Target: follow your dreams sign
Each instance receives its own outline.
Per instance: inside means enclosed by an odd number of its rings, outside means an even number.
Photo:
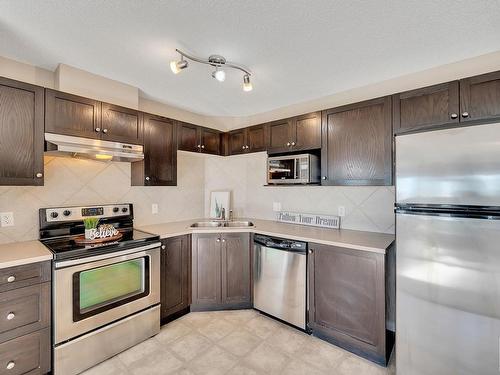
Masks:
[[[327,215],[313,214],[302,213],[286,212],[281,211],[277,213],[277,221],[287,223],[291,223],[311,226],[329,228],[339,229],[340,225],[340,217]]]

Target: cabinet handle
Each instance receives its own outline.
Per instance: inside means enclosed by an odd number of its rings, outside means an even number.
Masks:
[[[463,118],[465,118],[469,117],[469,113],[467,112],[463,112],[462,115]]]
[[[327,178],[328,177],[324,176],[323,175],[322,180],[327,180]]]
[[[289,142],[288,141],[286,145],[288,146],[291,146],[291,143]]]
[[[220,242],[221,240],[222,239],[218,238],[217,237],[216,242]]]
[[[243,151],[245,148],[246,150],[246,146],[242,146]]]
[[[107,133],[108,132],[108,128],[107,130],[106,128],[102,130],[103,133]]]
[[[37,179],[38,178],[42,178],[43,176],[43,174],[39,172],[37,173],[36,174]]]
[[[309,254],[313,254],[313,249],[309,249],[308,252]]]
[[[165,250],[164,249],[167,247],[165,245],[161,245],[161,249]]]
[[[294,146],[295,146],[296,143],[295,142],[291,142],[291,145]]]
[[[205,149],[205,146],[203,145],[200,146],[202,147],[200,148]]]
[[[150,177],[145,177],[146,181],[149,181],[150,179]]]
[[[223,238],[222,241],[223,243],[226,242],[226,239]]]
[[[13,369],[15,366],[15,362],[13,361],[9,361],[7,364],[6,369],[9,370]]]
[[[197,148],[201,148],[201,145],[199,144],[198,143]]]
[[[247,144],[246,149],[249,149],[249,146]]]
[[[16,277],[12,275],[7,278],[7,282],[11,283],[15,281],[16,279]]]
[[[102,130],[98,127],[96,128],[95,129],[96,132],[100,132]]]
[[[458,114],[454,113],[451,114],[451,119],[457,119],[458,118]]]
[[[8,313],[6,318],[8,319],[6,320],[10,320],[9,321],[14,319],[15,318],[15,314],[13,312],[9,312],[11,313]]]

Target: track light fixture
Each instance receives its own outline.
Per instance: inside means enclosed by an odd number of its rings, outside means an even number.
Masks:
[[[182,70],[188,67],[188,62],[186,59],[196,62],[213,66],[216,70],[212,72],[212,77],[221,82],[225,81],[226,74],[225,70],[221,69],[226,67],[239,70],[243,72],[243,90],[246,92],[251,91],[253,88],[250,78],[252,73],[247,69],[237,64],[228,62],[226,60],[223,56],[217,55],[211,55],[207,60],[186,54],[178,49],[175,50],[180,54],[181,58],[178,62],[174,60],[170,62],[170,68],[174,74],[178,74]]]

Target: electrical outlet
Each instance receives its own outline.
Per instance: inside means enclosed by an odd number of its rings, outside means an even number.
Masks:
[[[273,210],[274,212],[278,212],[282,210],[281,202],[273,202]]]
[[[0,221],[1,227],[5,227],[14,226],[14,216],[13,212],[4,212],[0,213]]]
[[[158,209],[158,204],[154,203],[152,205],[152,214],[158,214],[159,208]]]
[[[345,208],[344,206],[338,206],[338,216],[343,217],[346,215]]]

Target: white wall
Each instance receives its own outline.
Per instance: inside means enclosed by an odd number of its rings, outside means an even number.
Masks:
[[[205,216],[209,213],[210,191],[231,190],[231,205],[235,216],[268,219],[275,219],[275,214],[272,210],[273,202],[281,202],[283,210],[310,213],[315,213],[337,215],[339,206],[345,207],[346,215],[341,221],[341,227],[347,229],[394,233],[394,208],[395,194],[393,186],[383,187],[326,187],[316,186],[276,187],[266,186],[266,152],[226,157],[210,157],[206,159],[205,168]]]

